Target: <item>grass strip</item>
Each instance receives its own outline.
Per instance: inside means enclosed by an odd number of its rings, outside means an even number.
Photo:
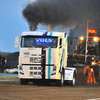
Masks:
[[[13,74],[5,73],[0,73],[1,74],[0,77],[1,78],[17,78],[18,76],[18,74]],[[3,77],[3,75],[4,75],[4,76]]]
[[[0,73],[1,74],[7,74],[11,75],[13,73]],[[12,75],[16,75],[18,74],[14,74]]]
[[[18,76],[0,76],[0,78],[18,78]]]

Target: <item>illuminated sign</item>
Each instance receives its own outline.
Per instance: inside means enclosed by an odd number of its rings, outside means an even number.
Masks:
[[[94,29],[90,29],[89,28],[88,33],[96,33],[98,32]]]
[[[50,43],[54,40],[51,38],[36,38],[35,41],[36,39],[36,43]]]

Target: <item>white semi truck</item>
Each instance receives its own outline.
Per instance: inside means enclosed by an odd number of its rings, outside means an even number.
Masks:
[[[67,66],[67,43],[68,39],[67,38],[67,34],[63,32],[54,32],[36,31],[31,31],[29,32],[22,32],[22,35],[18,37],[15,38],[15,48],[18,48],[19,44],[19,37],[20,39],[20,44],[19,61],[18,70],[18,74],[20,81],[21,84],[26,85],[31,80],[33,80],[33,82],[37,80],[47,80],[47,81],[51,80],[55,80],[59,81],[61,87],[62,85],[63,87],[64,81],[68,81],[73,86],[75,86],[76,78],[76,68],[71,68]]]

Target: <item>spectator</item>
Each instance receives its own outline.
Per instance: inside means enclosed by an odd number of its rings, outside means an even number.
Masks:
[[[1,52],[0,50],[0,71],[2,67],[2,61],[1,58],[2,60]]]
[[[2,64],[2,68],[0,69],[2,69],[2,73],[4,73],[4,69],[5,61],[5,56],[3,55],[2,59],[1,57]]]
[[[5,52],[4,54],[5,60],[4,69],[6,69],[7,61],[7,56]]]
[[[87,47],[88,53],[86,54],[93,55],[94,53],[94,48],[91,44],[90,42],[88,47],[88,49]]]

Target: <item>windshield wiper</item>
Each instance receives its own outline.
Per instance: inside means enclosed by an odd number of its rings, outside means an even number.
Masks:
[[[47,45],[42,45],[45,46],[51,49],[51,47]]]
[[[28,45],[26,46],[30,46],[34,48],[36,48],[32,45]]]

